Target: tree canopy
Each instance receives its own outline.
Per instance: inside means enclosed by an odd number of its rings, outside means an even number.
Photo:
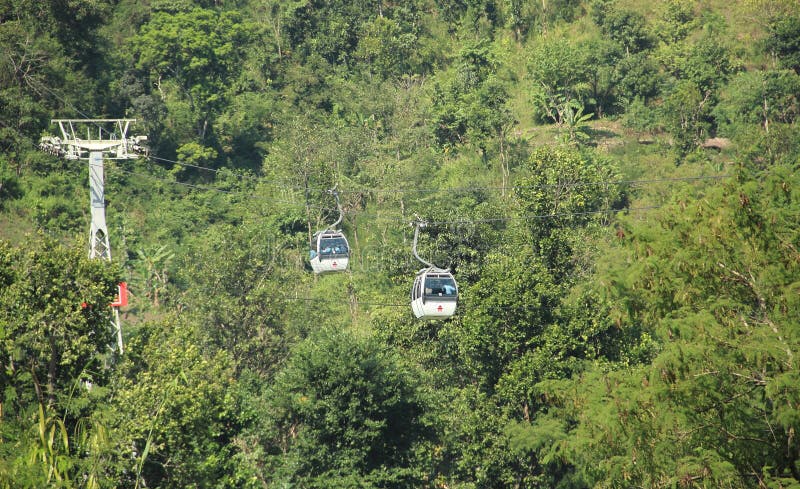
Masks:
[[[721,487],[786,489],[800,487],[800,349],[800,237],[798,233],[800,145],[800,11],[795,0],[700,1],[566,0],[535,2],[484,0],[345,1],[209,0],[5,0],[0,12],[0,488],[455,488]],[[135,160],[104,159],[104,204],[113,261],[88,259],[85,234],[92,218],[88,163],[40,150],[40,138],[57,130],[51,119],[93,119],[74,123],[79,138],[105,135],[97,119],[134,118],[129,135],[147,136],[148,153]],[[450,270],[458,284],[456,313],[442,320],[415,320],[409,300],[415,273],[430,264]],[[349,243],[348,268],[342,272],[314,275],[308,259],[314,234],[332,228],[342,232]],[[116,311],[110,307],[123,280],[130,291],[129,304]],[[112,323],[119,311],[125,349],[119,352]]]

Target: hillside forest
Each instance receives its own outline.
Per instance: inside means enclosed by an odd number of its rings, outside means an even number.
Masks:
[[[529,488],[800,488],[800,7],[796,0],[405,0],[0,0],[0,488],[244,488],[415,488],[448,489]],[[88,161],[42,151],[40,138],[58,134],[55,119],[122,119],[135,119],[128,134],[147,137],[147,153],[131,159],[104,158],[105,205],[111,260],[88,258],[91,215]],[[423,321],[412,314],[410,290],[423,261],[451,271],[458,285],[457,312],[450,318]],[[351,248],[347,270],[315,275],[309,263],[309,239],[339,220]],[[124,349],[117,344],[112,307],[120,281],[128,284],[130,302],[119,310]],[[89,134],[96,123],[75,123]]]

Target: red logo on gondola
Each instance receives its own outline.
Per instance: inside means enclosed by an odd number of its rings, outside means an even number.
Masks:
[[[332,267],[335,268],[338,266],[337,262],[333,261],[332,263]]]
[[[440,305],[437,307],[437,311],[439,312],[442,312],[443,308],[442,305]]]

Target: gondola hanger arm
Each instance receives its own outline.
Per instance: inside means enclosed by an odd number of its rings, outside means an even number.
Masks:
[[[339,213],[338,219],[331,225],[331,229],[335,229],[343,220],[344,213],[342,207],[340,203],[339,192],[338,194],[337,188],[338,184],[328,191],[330,193],[335,197],[336,201],[337,209]]]
[[[420,227],[426,227],[427,223],[422,220],[415,214],[417,220],[411,224],[415,226],[415,230],[412,247],[412,253],[416,259],[425,265],[429,268],[437,268],[433,264],[429,262],[422,259],[418,254],[417,249],[417,245]]]

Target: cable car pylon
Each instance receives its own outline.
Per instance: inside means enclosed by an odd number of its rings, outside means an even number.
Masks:
[[[346,271],[349,263],[349,257],[350,251],[349,244],[344,234],[336,227],[343,221],[344,213],[340,201],[338,192],[335,187],[327,192],[335,196],[339,217],[332,225],[321,231],[316,232],[313,236],[310,243],[310,263],[313,271],[317,274],[328,272]]]
[[[411,307],[416,319],[442,319],[450,317],[454,314],[457,306],[458,292],[457,284],[451,272],[447,269],[440,268],[420,257],[417,251],[417,246],[420,229],[427,226],[426,222],[418,218],[412,225],[416,226],[412,246],[412,255],[427,267],[417,271],[411,293]]]
[[[103,159],[135,159],[148,151],[145,145],[147,136],[128,136],[128,129],[135,119],[54,119],[50,122],[59,125],[61,136],[43,136],[40,141],[40,150],[70,160],[89,160],[90,212],[91,218],[89,244],[89,258],[111,261],[111,252],[106,222],[104,188],[104,174]],[[114,313],[112,324],[116,335],[119,354],[123,354],[123,338],[119,312],[119,308],[128,305],[126,282],[118,284],[118,297],[110,304]],[[86,132],[84,139],[82,132],[76,131],[76,126],[85,126]]]

